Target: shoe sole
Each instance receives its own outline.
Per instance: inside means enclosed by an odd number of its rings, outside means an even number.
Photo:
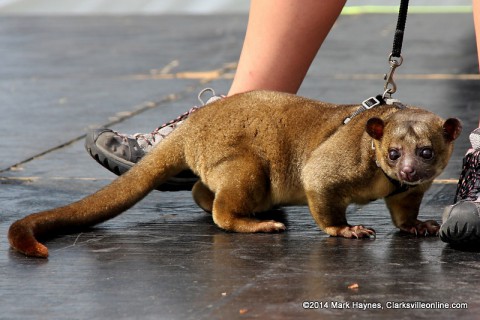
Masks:
[[[480,220],[478,216],[472,213],[473,214],[463,215],[461,220],[456,219],[448,219],[442,225],[440,229],[440,237],[442,241],[455,245],[471,245],[480,244]]]
[[[87,134],[85,143],[85,147],[90,156],[106,169],[119,176],[128,171],[135,163],[127,161],[114,155],[110,154],[102,148],[96,145],[92,134]],[[193,172],[187,170],[181,172],[177,175],[168,179],[166,182],[156,188],[159,191],[191,191],[194,184],[198,181],[198,177],[193,174]]]

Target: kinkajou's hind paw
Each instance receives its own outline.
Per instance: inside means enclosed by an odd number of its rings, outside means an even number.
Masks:
[[[270,221],[264,221],[259,223],[258,228],[256,232],[267,232],[265,233],[280,232],[285,231],[286,229],[285,225],[283,223],[272,220]]]

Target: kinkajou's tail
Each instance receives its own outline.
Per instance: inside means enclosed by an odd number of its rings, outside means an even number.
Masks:
[[[184,160],[182,139],[175,131],[168,138],[164,140],[151,151],[136,165],[127,172],[99,191],[78,201],[68,205],[54,209],[32,214],[12,224],[8,233],[9,242],[14,249],[27,255],[44,258],[48,257],[48,248],[36,239],[52,237],[56,235],[74,232],[97,224],[115,217],[132,206],[143,198],[152,190],[170,177],[187,168]]]

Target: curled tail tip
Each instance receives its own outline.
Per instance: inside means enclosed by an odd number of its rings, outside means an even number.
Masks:
[[[12,245],[14,244],[11,244],[13,249],[29,257],[44,258],[44,259],[48,258],[49,254],[47,247],[39,243],[36,243],[38,244],[32,246],[23,244],[18,245],[18,244]]]
[[[49,254],[48,252],[48,248],[37,241],[31,228],[23,224],[19,221],[16,221],[10,228],[8,233],[8,237],[11,247],[17,251],[27,256],[32,257],[47,258]]]

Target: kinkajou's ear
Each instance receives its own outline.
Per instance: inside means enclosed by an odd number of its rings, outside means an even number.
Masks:
[[[449,142],[453,141],[458,138],[458,137],[461,133],[462,129],[462,125],[459,119],[455,118],[448,118],[443,125],[444,135],[445,139]]]
[[[371,118],[367,121],[366,128],[367,133],[373,138],[377,140],[379,140],[383,137],[384,127],[385,126],[383,121],[379,118],[373,117],[375,118]]]

